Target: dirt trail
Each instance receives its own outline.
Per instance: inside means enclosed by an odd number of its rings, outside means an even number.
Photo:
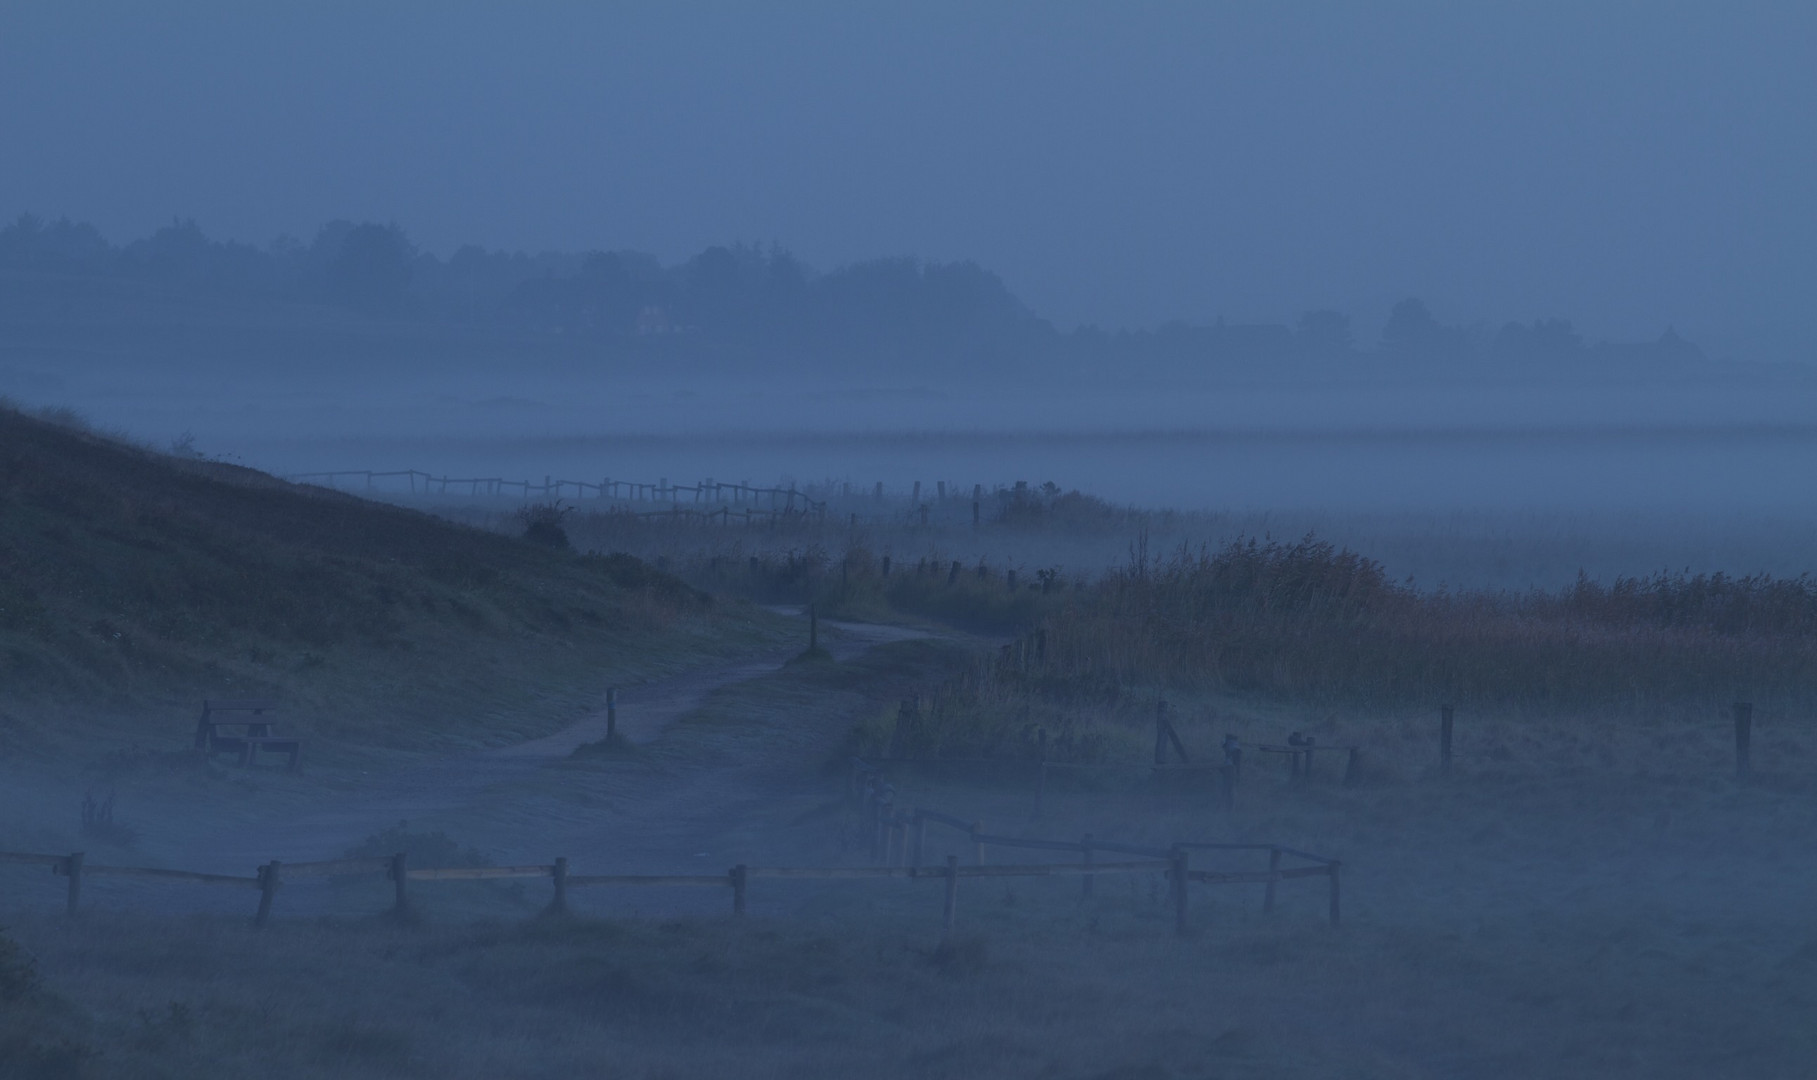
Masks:
[[[687,788],[697,814],[706,808],[698,792],[711,791],[713,804],[765,798],[768,793],[740,785],[737,769],[691,769],[686,777],[672,776],[666,784],[617,785],[581,799],[556,799],[545,770],[566,760],[576,748],[604,738],[606,719],[603,704],[598,712],[550,736],[499,749],[462,755],[362,777],[357,787],[302,811],[232,823],[212,821],[203,836],[171,836],[157,846],[173,849],[162,853],[186,866],[235,872],[272,859],[302,861],[332,858],[381,827],[401,820],[437,829],[446,822],[459,839],[504,856],[527,854],[565,839],[578,858],[584,848],[597,848],[606,834],[605,817],[615,818],[612,834],[652,837],[663,830],[627,828],[626,816],[674,821],[673,802]],[[790,651],[694,671],[617,692],[618,730],[634,744],[652,743],[671,725],[702,705],[716,690],[776,673],[794,653]],[[927,632],[894,626],[823,621],[825,647],[836,660],[848,660],[882,644],[931,636]],[[646,788],[643,798],[628,798],[630,786]],[[676,836],[667,843],[698,847]]]

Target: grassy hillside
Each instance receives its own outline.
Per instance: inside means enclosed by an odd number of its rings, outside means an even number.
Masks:
[[[768,618],[749,609],[721,611],[703,595],[629,557],[585,557],[331,492],[287,484],[251,470],[153,453],[49,419],[0,408],[0,750],[52,745],[99,732],[160,745],[191,722],[201,697],[280,697],[299,728],[331,739],[392,745],[495,741],[551,729],[594,701],[603,686],[750,646],[763,638]]]

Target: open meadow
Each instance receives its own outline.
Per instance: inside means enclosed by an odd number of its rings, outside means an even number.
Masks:
[[[1355,550],[1314,539],[1157,543],[1180,519],[1041,490],[992,493],[973,532],[968,499],[949,523],[789,519],[743,533],[626,518],[442,507],[442,517],[171,459],[9,413],[8,558],[83,569],[9,578],[30,614],[11,621],[0,849],[51,859],[0,865],[0,1061],[17,1077],[814,1076],[1166,1078],[1239,1077],[1796,1077],[1808,1072],[1817,974],[1808,840],[1817,826],[1817,598],[1803,578],[1649,573],[1534,590],[1421,588]],[[282,700],[280,730],[308,740],[300,772],[191,749],[200,699],[257,694]],[[1120,534],[1123,553],[1092,568],[952,555],[964,538],[1076,551]],[[1737,761],[1735,702],[1750,704],[1747,759]],[[191,879],[109,875],[118,866],[187,871]],[[595,555],[537,541],[537,519]],[[1440,744],[1441,705],[1454,718],[1448,768]],[[72,915],[68,858],[86,866]],[[1281,749],[1312,744],[1303,777]],[[22,466],[50,446],[61,473]]]

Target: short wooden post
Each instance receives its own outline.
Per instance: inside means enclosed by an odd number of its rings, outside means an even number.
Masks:
[[[957,856],[948,855],[946,859],[946,873],[945,894],[943,910],[943,933],[950,937],[954,927],[956,910],[956,897],[958,881],[957,864]]]
[[[1047,733],[1043,726],[1037,733],[1037,770],[1035,800],[1035,812],[1037,816],[1043,814],[1048,772],[1047,767]]]
[[[616,737],[616,687],[609,687],[606,696],[606,741],[613,741]]]
[[[62,869],[67,878],[66,914],[74,916],[79,909],[82,875],[85,853],[77,852],[69,855],[64,861]]]
[[[393,916],[400,919],[407,918],[410,912],[408,894],[408,877],[407,854],[400,852],[392,856],[390,862],[389,875],[393,881],[395,899]]]
[[[984,827],[982,821],[974,821],[970,830],[973,841],[975,864],[982,867],[985,863],[985,846],[981,837]]]
[[[1095,861],[1094,844],[1094,833],[1085,833],[1082,842],[1082,865],[1088,869],[1093,866]],[[1090,873],[1081,874],[1081,897],[1091,897],[1094,891],[1095,875]]]
[[[1747,779],[1751,774],[1751,751],[1752,703],[1738,702],[1733,705],[1735,737],[1736,769],[1738,779]]]
[[[1340,898],[1340,873],[1341,863],[1334,861],[1329,864],[1329,918],[1332,925],[1339,925],[1341,921]]]
[[[568,914],[567,893],[568,861],[567,857],[556,857],[552,867],[553,896],[545,914],[553,916]]]
[[[261,895],[254,922],[254,927],[265,927],[269,922],[272,906],[279,881],[281,863],[276,859],[258,869],[258,879]]]
[[[1188,931],[1188,853],[1184,848],[1176,847],[1172,851],[1170,875],[1172,879],[1176,920],[1176,934],[1184,937]]]
[[[1454,710],[1449,704],[1441,706],[1440,747],[1441,771],[1448,773],[1451,767],[1452,755]]]
[[[1277,847],[1271,847],[1270,852],[1269,870],[1270,876],[1266,883],[1263,909],[1264,913],[1271,913],[1275,906],[1277,877],[1282,857],[1282,851]]]
[[[748,877],[747,865],[739,864],[731,868],[729,876],[733,892],[733,915],[738,916],[744,916],[746,909],[746,889]]]

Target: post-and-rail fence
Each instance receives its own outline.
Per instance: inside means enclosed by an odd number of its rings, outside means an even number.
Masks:
[[[571,496],[576,502],[612,502],[614,511],[648,519],[695,520],[728,524],[803,517],[825,520],[830,503],[837,498],[849,510],[865,501],[884,502],[887,488],[881,480],[870,487],[843,482],[814,485],[764,486],[704,479],[691,484],[672,483],[665,477],[654,483],[613,479],[575,480],[545,475],[542,481],[486,476],[439,475],[417,469],[395,470],[345,469],[283,475],[285,481],[324,486],[338,490],[363,490],[377,494],[554,499]],[[960,484],[941,481],[925,486],[917,480],[907,492],[913,514],[926,526],[931,509],[945,507],[945,514],[970,512],[971,524],[980,525],[987,490],[994,496],[1012,497],[1029,492],[1028,483],[972,485],[968,494]],[[634,505],[665,506],[665,510],[631,510]]]
[[[872,816],[894,836],[907,837],[912,826],[913,843],[891,842],[877,865],[805,867],[737,865],[719,874],[574,874],[565,856],[547,864],[491,867],[411,867],[405,855],[295,863],[274,860],[259,867],[250,876],[203,873],[174,869],[100,865],[87,862],[84,853],[56,854],[0,852],[0,863],[43,867],[66,879],[66,912],[78,914],[84,881],[99,876],[244,889],[258,893],[254,926],[269,925],[279,889],[284,881],[315,877],[345,878],[382,875],[394,884],[393,914],[409,915],[413,883],[533,878],[551,880],[553,893],[545,914],[567,914],[569,889],[592,887],[697,887],[730,889],[733,915],[745,915],[748,884],[756,879],[901,880],[935,879],[944,882],[943,931],[950,934],[955,926],[958,881],[965,878],[1080,877],[1084,894],[1089,896],[1098,875],[1160,873],[1169,880],[1178,933],[1187,933],[1188,884],[1264,884],[1264,910],[1273,910],[1276,884],[1309,876],[1329,879],[1329,916],[1334,925],[1339,919],[1339,862],[1279,845],[1178,842],[1165,849],[1087,839],[1077,843],[986,834],[979,823],[924,808],[900,815],[888,805],[888,792],[876,786],[869,797]],[[926,825],[942,824],[965,833],[974,858],[963,866],[955,854],[936,864],[923,863]],[[1191,851],[1268,851],[1269,869],[1229,872],[1192,869]],[[988,847],[1077,853],[1078,862],[990,864],[985,857]],[[1311,862],[1312,866],[1281,866],[1284,856]],[[1100,854],[1128,857],[1102,862]]]

